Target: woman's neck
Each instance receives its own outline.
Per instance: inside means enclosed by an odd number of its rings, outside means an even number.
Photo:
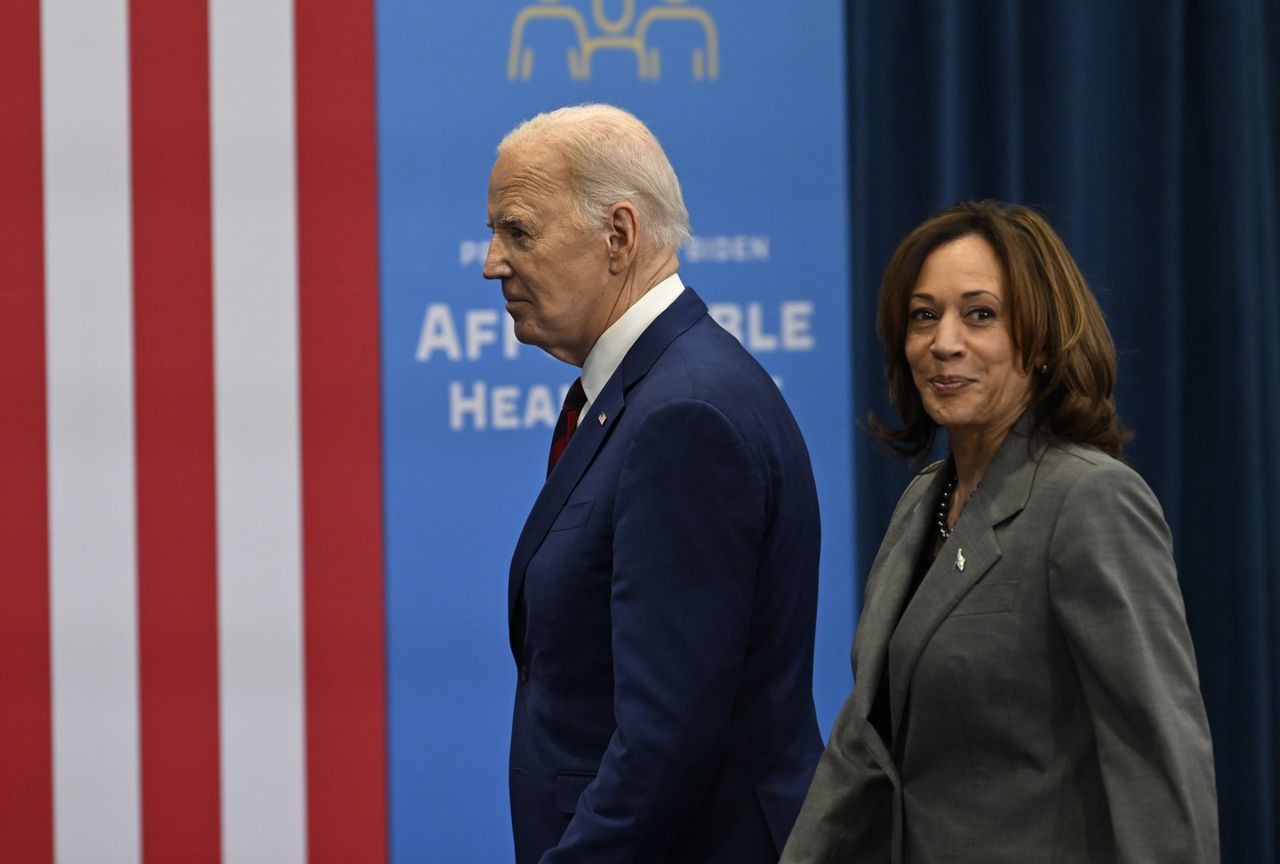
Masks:
[[[956,475],[956,497],[960,500],[966,500],[982,481],[986,471],[1013,426],[1011,422],[996,429],[962,429],[948,430],[949,443]]]

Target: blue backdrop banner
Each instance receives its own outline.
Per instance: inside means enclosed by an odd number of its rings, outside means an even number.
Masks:
[[[550,0],[444,4],[386,0],[377,5],[391,812],[393,861],[497,862],[511,859],[506,764],[515,670],[508,649],[505,596],[510,552],[544,476],[547,447],[562,395],[578,371],[516,342],[496,284],[483,281],[487,181],[500,137],[524,118],[561,105],[603,100],[632,110],[658,134],[681,179],[696,238],[682,253],[681,275],[777,379],[806,436],[818,481],[824,528],[815,692],[824,735],[851,684],[846,656],[857,610],[853,569],[852,450],[844,37],[838,0],[794,4],[741,0]]]

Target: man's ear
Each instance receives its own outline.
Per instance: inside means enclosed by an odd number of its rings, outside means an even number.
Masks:
[[[611,274],[616,275],[625,271],[634,260],[638,245],[638,214],[634,205],[624,201],[611,206],[607,216],[609,259],[609,269]]]

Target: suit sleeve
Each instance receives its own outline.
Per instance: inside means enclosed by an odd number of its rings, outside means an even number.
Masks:
[[[1120,862],[1218,862],[1217,815],[1211,742],[1167,528],[1155,497],[1137,474],[1119,465],[1087,474],[1067,492],[1050,547],[1050,589],[1052,609],[1071,649],[1082,683],[1097,742],[1099,760]]]
[[[635,434],[622,471],[616,498],[611,601],[615,729],[596,776],[579,798],[576,811],[558,846],[545,854],[542,864],[650,864],[659,860],[690,819],[726,752],[726,735],[741,679],[767,507],[765,481],[746,443],[722,412],[702,401],[682,400],[662,407],[646,417]]]

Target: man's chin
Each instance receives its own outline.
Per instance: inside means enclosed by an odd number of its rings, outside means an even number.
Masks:
[[[514,323],[514,334],[518,342],[547,351],[547,342],[544,334],[539,328],[532,326],[527,319],[520,318],[513,315]]]
[[[520,343],[533,346],[538,347],[538,343],[536,339],[536,333],[532,329],[527,326],[522,326],[520,319],[515,319],[514,324],[514,334],[516,338]]]

